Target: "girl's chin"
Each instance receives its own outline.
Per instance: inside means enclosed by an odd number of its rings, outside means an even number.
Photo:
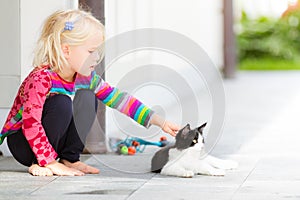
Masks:
[[[80,75],[85,76],[90,76],[91,75],[91,71],[87,72],[79,72]]]
[[[85,71],[79,71],[79,75],[80,74],[84,76],[90,76],[93,70],[94,72],[95,68],[96,67],[92,66],[90,67],[89,68],[84,70]]]

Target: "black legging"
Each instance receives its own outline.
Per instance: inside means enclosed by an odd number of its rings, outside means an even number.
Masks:
[[[84,144],[87,134],[88,134],[95,119],[97,107],[97,101],[93,92],[89,90],[78,90],[74,98],[73,102],[73,106],[71,98],[65,95],[58,94],[50,97],[46,100],[43,108],[42,119],[42,125],[50,143],[58,154],[58,158],[67,160],[71,162],[79,161],[80,154],[84,148]],[[26,166],[30,166],[34,163],[38,162],[28,142],[20,129],[18,132],[8,136],[7,139],[8,146],[14,158],[20,163]]]

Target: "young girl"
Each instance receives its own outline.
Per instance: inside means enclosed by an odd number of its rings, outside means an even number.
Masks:
[[[29,173],[36,176],[67,175],[83,175],[87,173],[98,174],[98,169],[79,161],[79,157],[84,147],[84,141],[91,126],[90,122],[95,116],[95,97],[105,104],[125,114],[143,126],[148,127],[152,124],[161,127],[163,131],[175,136],[180,126],[164,120],[134,97],[115,88],[110,86],[94,72],[94,68],[101,59],[99,49],[104,40],[104,26],[89,13],[79,10],[69,10],[67,11],[57,11],[46,19],[37,46],[33,63],[35,68],[26,78],[21,85],[16,98],[0,135],[0,145],[7,136],[8,147],[15,159],[22,164],[29,167]]]

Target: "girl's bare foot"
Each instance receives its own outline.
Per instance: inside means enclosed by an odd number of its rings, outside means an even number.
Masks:
[[[30,166],[28,170],[28,172],[34,176],[53,176],[53,174],[51,170],[45,167],[42,167],[36,164],[34,164]]]
[[[79,170],[85,173],[86,174],[99,174],[99,169],[95,168],[84,163],[80,161],[78,161],[74,163],[72,163],[66,160],[62,159],[59,161],[68,167],[78,170]]]
[[[50,169],[54,175],[63,176],[82,176],[85,174],[81,171],[73,168],[68,167],[65,165],[56,161],[54,161],[52,162],[45,167],[49,169]]]

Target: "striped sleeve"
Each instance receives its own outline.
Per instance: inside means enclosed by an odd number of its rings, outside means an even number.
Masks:
[[[94,91],[96,95],[96,97],[100,100],[106,105],[119,111],[128,116],[134,120],[138,123],[146,127],[147,128],[151,125],[150,122],[151,118],[154,113],[150,108],[145,105],[140,101],[126,92],[122,92],[118,89],[109,85],[108,83],[101,79],[100,80],[98,86],[96,87]]]

